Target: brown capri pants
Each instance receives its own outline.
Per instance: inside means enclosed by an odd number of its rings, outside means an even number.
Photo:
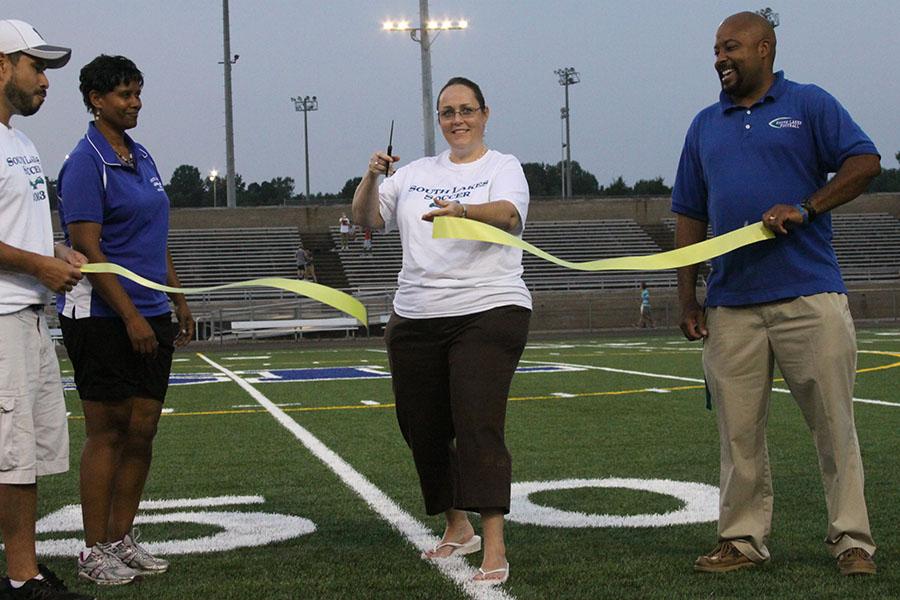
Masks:
[[[387,326],[385,338],[390,362],[398,422],[402,433],[413,454],[427,513],[431,515],[454,509],[480,512],[489,508],[509,513],[512,459],[505,445],[504,426],[510,383],[526,343],[531,310],[517,306],[504,306],[473,314],[445,318],[409,319],[393,314]]]

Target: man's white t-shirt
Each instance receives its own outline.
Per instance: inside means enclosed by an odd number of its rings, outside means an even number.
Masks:
[[[46,182],[39,156],[33,143],[19,130],[0,124],[0,241],[15,248],[53,257],[53,237]],[[24,274],[5,270],[0,266],[0,314],[9,314],[20,310],[30,305],[46,303],[50,292],[34,277]]]
[[[526,221],[529,199],[528,185],[519,161],[513,156],[491,150],[475,162],[461,164],[451,163],[448,150],[436,156],[423,158],[399,169],[379,186],[380,210],[387,231],[399,229],[404,257],[393,304],[395,312],[405,318],[427,318],[465,315],[514,304],[531,310],[531,297],[522,279],[522,250],[485,242],[432,238],[433,223],[421,220],[422,215],[437,209],[436,199],[472,205],[504,200],[511,202],[518,211],[523,227],[516,234],[520,235]]]

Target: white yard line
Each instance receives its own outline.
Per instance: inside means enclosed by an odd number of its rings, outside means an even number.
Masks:
[[[594,370],[635,375],[655,378],[698,383],[704,383],[704,379],[691,378],[665,374],[637,371],[589,365],[548,361],[538,361],[520,360],[520,363],[539,364]],[[886,406],[900,408],[900,403],[891,402],[879,400],[859,398],[853,397],[854,402]],[[772,391],[785,394],[790,394],[790,390],[783,388],[774,387]],[[649,388],[648,391],[658,391]]]
[[[289,416],[249,383],[231,371],[198,352],[200,358],[227,376],[243,389],[301,442],[309,451],[323,462],[351,489],[356,493],[380,516],[405,537],[410,544],[419,552],[432,548],[440,541],[429,528],[404,510],[359,472]],[[468,597],[474,600],[515,600],[513,596],[500,588],[476,584],[471,580],[477,572],[461,556],[439,561],[428,561],[446,577],[458,585]]]

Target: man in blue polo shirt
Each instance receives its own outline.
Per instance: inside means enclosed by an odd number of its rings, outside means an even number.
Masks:
[[[716,409],[721,444],[719,542],[715,549],[695,562],[696,571],[720,572],[755,566],[767,561],[773,497],[765,433],[774,362],[778,365],[814,436],[827,499],[828,527],[826,542],[842,574],[875,574],[874,549],[863,491],[863,472],[853,414],[852,398],[856,361],[855,331],[831,240],[832,228],[828,211],[857,197],[880,171],[880,158],[872,142],[834,98],[817,86],[796,83],[773,71],[776,42],[773,26],[759,15],[747,12],[728,17],[718,28],[715,44],[715,66],[722,88],[719,102],[698,113],[688,130],[673,191],[672,210],[677,214],[676,247],[705,240],[708,223],[716,236],[761,219],[777,236],[713,260],[704,310],[696,299],[697,265],[678,270],[682,330],[689,340],[705,338],[702,364]]]

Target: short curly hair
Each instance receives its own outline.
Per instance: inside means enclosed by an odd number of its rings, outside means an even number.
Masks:
[[[127,85],[136,81],[143,87],[144,81],[143,74],[130,59],[123,56],[112,56],[101,54],[81,69],[79,79],[80,83],[79,88],[82,94],[84,103],[88,112],[93,112],[94,108],[90,100],[90,92],[95,91],[102,95],[111,92],[119,85]]]

